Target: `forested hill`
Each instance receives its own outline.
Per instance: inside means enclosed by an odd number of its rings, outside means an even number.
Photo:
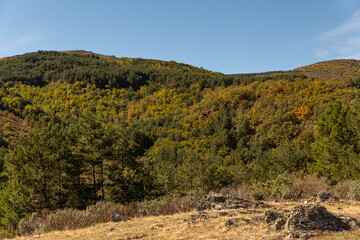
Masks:
[[[360,61],[352,59],[345,59],[341,60],[334,60],[321,62],[302,67],[296,69],[293,71],[298,71],[310,76],[324,77],[331,78],[353,78],[360,77]]]
[[[360,133],[358,60],[338,60],[315,64],[292,71],[251,74],[226,75],[180,63],[154,60],[119,58],[80,51],[55,52],[51,50],[0,59],[0,124],[0,170],[1,174],[0,207],[0,226],[13,231],[21,218],[44,209],[75,208],[82,209],[101,200],[124,203],[173,194],[186,194],[192,191],[205,191],[218,190],[232,184],[247,184],[258,194],[266,197],[285,194],[283,188],[273,188],[273,184],[292,184],[293,175],[315,174],[326,178],[334,184],[347,179],[356,179],[360,177],[359,153]]]
[[[84,51],[66,51],[62,52],[48,51],[40,51],[36,53],[29,53],[24,55],[5,58],[0,61],[0,79],[5,82],[10,81],[20,81],[26,84],[38,86],[43,86],[51,82],[62,80],[69,83],[74,83],[77,81],[93,84],[99,88],[126,88],[131,86],[136,89],[149,82],[155,82],[163,84],[176,84],[180,81],[184,84],[190,84],[195,74],[207,79],[220,75],[219,74],[189,65],[170,61],[169,62],[156,60],[129,58],[117,58]],[[171,81],[168,80],[171,75]]]

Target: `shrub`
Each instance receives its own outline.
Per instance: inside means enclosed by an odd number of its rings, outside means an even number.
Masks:
[[[300,197],[304,198],[308,198],[322,192],[331,192],[332,187],[329,180],[328,179],[324,177],[320,177],[320,178],[313,174],[307,174],[302,171],[293,174],[294,190]]]
[[[9,238],[15,237],[14,236],[14,234],[5,229],[0,229],[0,239]]]
[[[265,182],[258,182],[254,183],[251,187],[252,193],[254,195],[261,196],[266,199],[277,198],[283,198],[287,199],[292,198],[308,198],[317,194],[321,192],[331,192],[332,187],[329,181],[325,177],[320,178],[315,175],[310,175],[301,171],[294,173],[290,174],[286,173],[279,175],[274,180]]]
[[[18,225],[18,235],[39,234],[51,231],[60,230],[70,230],[88,227],[100,223],[109,221],[111,215],[116,214],[128,217],[133,217],[155,215],[153,216],[172,214],[189,211],[194,209],[198,201],[201,197],[201,193],[194,192],[184,197],[178,197],[166,196],[156,200],[147,200],[140,202],[133,202],[126,206],[109,202],[98,202],[94,205],[89,206],[84,210],[65,209],[55,211],[43,216],[36,213],[32,214],[30,218],[26,219],[22,219]]]
[[[360,201],[360,180],[351,180],[349,184],[349,191],[348,195],[350,200]]]
[[[199,200],[202,196],[202,193],[197,192],[193,192],[188,195],[184,197],[180,197],[166,196],[156,200],[146,200],[139,203],[136,215],[139,216],[147,216],[151,215],[155,216],[162,215],[166,215],[190,211],[197,207],[196,206]]]
[[[293,185],[293,181],[291,175],[287,173],[283,173],[285,174],[278,175],[275,179],[271,181],[261,182],[255,182],[251,187],[252,194],[258,198],[272,199],[275,198],[285,198],[296,197],[294,196]]]
[[[334,188],[335,195],[340,198],[345,199],[351,200],[360,201],[360,180],[344,180],[346,181],[339,182]]]
[[[254,198],[254,197],[248,185],[242,184],[238,185],[232,185],[228,187],[221,189],[220,193],[228,195],[231,197],[235,197],[243,199],[250,199]]]
[[[50,213],[44,216],[35,213],[28,219],[22,219],[18,225],[18,235],[35,234],[39,234],[51,231],[58,230],[70,230],[87,227],[98,223],[105,222],[109,221],[111,214],[123,214],[124,210],[124,206],[119,204],[115,204],[110,202],[99,202],[94,205],[89,206],[86,210],[81,210],[67,209],[59,210]]]

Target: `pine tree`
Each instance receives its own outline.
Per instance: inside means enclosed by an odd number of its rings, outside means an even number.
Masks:
[[[360,164],[358,159],[360,151],[359,144],[359,133],[354,126],[359,123],[359,121],[354,113],[349,109],[351,108],[342,105],[340,101],[336,101],[336,102],[329,104],[320,118],[317,124],[317,130],[315,136],[315,142],[312,149],[312,153],[316,161],[313,164],[309,165],[309,171],[318,173],[320,176],[324,176],[336,182],[345,179],[352,179],[360,177]]]

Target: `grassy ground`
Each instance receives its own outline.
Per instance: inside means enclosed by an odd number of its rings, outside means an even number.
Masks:
[[[49,240],[72,239],[77,240],[100,239],[108,240],[133,239],[223,239],[267,239],[272,240],[279,239],[283,239],[283,231],[277,232],[267,226],[261,218],[264,215],[265,211],[270,209],[285,213],[291,210],[295,206],[302,203],[297,202],[267,202],[271,207],[252,209],[241,209],[229,211],[209,211],[202,217],[198,218],[198,212],[193,212],[164,216],[135,218],[125,222],[110,222],[96,225],[88,228],[69,231],[59,231],[38,235],[22,237],[16,239],[30,239]],[[354,217],[360,220],[360,204],[356,202],[346,202],[342,201],[337,203],[327,203],[321,204],[334,214],[339,214]],[[360,230],[343,233],[325,232],[312,232],[319,237],[310,238],[315,240],[356,239],[360,239]],[[230,219],[234,224],[226,227],[226,224]]]

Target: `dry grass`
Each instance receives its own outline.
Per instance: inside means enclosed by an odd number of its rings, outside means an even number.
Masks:
[[[279,233],[266,233],[266,226],[262,224],[248,224],[245,222],[239,222],[237,227],[229,228],[224,225],[229,220],[237,217],[217,217],[216,213],[209,214],[209,217],[215,217],[207,220],[203,220],[190,223],[186,222],[189,217],[197,212],[178,214],[170,216],[166,216],[137,218],[126,222],[114,223],[107,223],[99,224],[95,226],[80,230],[70,231],[62,231],[53,232],[37,236],[32,236],[16,239],[41,239],[46,240],[75,239],[79,240],[92,239],[175,239],[261,239],[262,236],[267,236],[276,237]]]
[[[264,222],[253,218],[263,216],[266,210],[271,209],[282,212],[288,211],[301,203],[293,201],[281,201],[279,202],[266,202],[272,206],[265,209],[256,209],[258,212],[253,213],[249,211],[254,209],[243,209],[228,211],[229,215],[221,216],[218,211],[209,211],[206,215],[208,219],[197,219],[193,221],[189,221],[190,216],[198,214],[196,212],[180,213],[172,215],[160,216],[137,217],[125,222],[121,222],[115,223],[111,222],[98,224],[94,226],[83,229],[63,231],[55,231],[40,235],[35,235],[15,238],[18,239],[28,239],[49,240],[72,239],[76,240],[99,239],[109,240],[116,239],[168,239],[252,239],[256,240],[263,239],[275,240],[276,239],[283,239],[284,232],[276,232],[267,226]],[[336,203],[327,203],[321,204],[333,213],[354,217],[360,220],[360,203],[352,201],[341,201]],[[311,239],[318,240],[351,239],[360,239],[360,230],[345,233],[323,232],[313,232],[319,236]],[[225,227],[226,221],[233,219],[237,224],[230,227]],[[254,219],[249,221],[250,218]]]
[[[108,222],[111,215],[116,214],[126,217],[137,217],[152,216],[167,215],[192,211],[196,206],[202,195],[194,193],[187,196],[175,198],[177,197],[165,196],[155,200],[147,200],[140,202],[135,202],[126,206],[109,202],[99,202],[94,205],[89,206],[84,210],[64,209],[55,211],[45,215],[35,213],[28,219],[21,220],[18,226],[18,235],[40,234],[52,231],[74,230],[88,227],[99,223]]]

